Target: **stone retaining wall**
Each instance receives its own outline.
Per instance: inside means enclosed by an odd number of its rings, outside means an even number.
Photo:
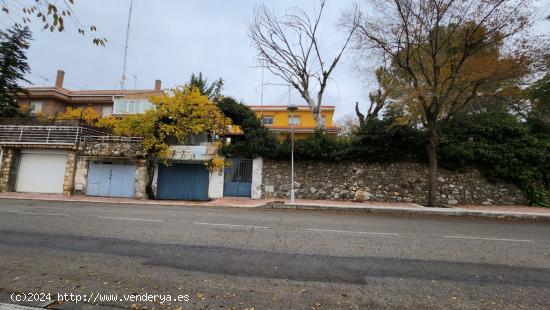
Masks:
[[[413,202],[421,204],[425,204],[427,200],[427,165],[416,163],[373,164],[351,162],[318,162],[312,161],[302,162],[295,162],[296,176],[296,197],[303,199],[313,199],[394,201]],[[440,169],[439,174],[440,187],[439,194],[439,203],[451,205],[462,204],[526,204],[527,200],[517,186],[505,182],[491,183],[481,175],[478,170],[472,168],[464,171],[457,172]],[[261,190],[263,198],[288,198],[290,187],[290,161],[282,161],[264,160],[263,165]]]
[[[78,147],[78,152],[80,156],[110,157],[133,158],[144,158],[143,147],[142,143],[136,142],[93,142],[89,142],[81,143]]]

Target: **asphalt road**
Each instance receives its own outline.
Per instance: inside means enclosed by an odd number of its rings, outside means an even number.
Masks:
[[[120,294],[116,302],[95,300],[98,304],[138,308],[145,306],[151,308],[218,309],[301,309],[440,308],[550,309],[550,224],[430,218],[413,218],[307,212],[213,208],[44,202],[0,199],[0,292],[95,294]],[[147,294],[189,295],[189,302],[131,302],[119,299],[124,294]]]

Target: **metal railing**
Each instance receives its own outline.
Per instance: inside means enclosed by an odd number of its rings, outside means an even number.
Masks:
[[[49,144],[72,145],[82,141],[107,142],[137,142],[142,141],[142,138],[136,137],[124,137],[116,136],[96,130],[80,126],[54,126],[0,125],[0,144]]]

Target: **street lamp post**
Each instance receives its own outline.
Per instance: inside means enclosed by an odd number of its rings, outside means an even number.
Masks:
[[[291,182],[290,199],[291,205],[295,203],[294,179],[294,126],[295,121],[294,116],[294,112],[298,109],[297,105],[290,104],[287,108],[288,112],[289,110],[291,114]]]

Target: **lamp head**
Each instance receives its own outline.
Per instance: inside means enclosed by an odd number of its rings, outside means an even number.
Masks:
[[[295,104],[291,104],[293,103],[289,104],[287,107],[287,110],[292,112],[297,110],[298,108],[299,107]]]

